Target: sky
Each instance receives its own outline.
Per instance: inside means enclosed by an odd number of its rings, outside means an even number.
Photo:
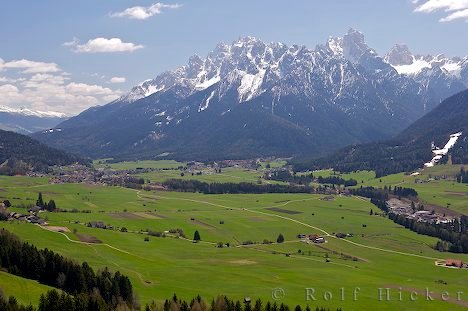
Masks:
[[[405,43],[414,54],[444,54],[451,57],[468,55],[468,0],[274,0],[169,0],[162,2],[147,0],[86,0],[74,1],[52,0],[4,0],[1,5],[0,18],[0,105],[16,108],[26,108],[42,111],[56,111],[74,115],[92,106],[105,104],[119,97],[141,81],[155,77],[160,73],[186,64],[191,55],[205,56],[220,42],[230,43],[243,36],[253,36],[265,41],[304,45],[310,48],[323,43],[331,36],[342,36],[351,27],[364,33],[367,44],[383,56],[395,43]]]

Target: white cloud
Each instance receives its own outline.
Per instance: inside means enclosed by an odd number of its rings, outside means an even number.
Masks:
[[[72,82],[65,86],[67,92],[71,94],[78,95],[88,96],[105,95],[111,95],[115,92],[108,88],[97,85],[91,85],[83,83],[78,83]]]
[[[75,36],[72,40],[72,41],[65,42],[61,45],[67,47],[72,47],[76,46],[79,42],[79,41]]]
[[[104,104],[116,99],[122,94],[122,91],[109,88],[98,85],[89,84],[72,81],[71,75],[60,70],[58,66],[53,63],[45,63],[26,60],[6,62],[0,59],[0,68],[6,69],[0,77],[0,105],[5,105],[14,108],[24,107],[32,110],[61,112],[70,115],[76,114],[90,107],[99,104]],[[13,77],[9,75],[11,69],[24,69],[23,71],[17,72],[12,72]],[[54,72],[56,68],[59,72]]]
[[[124,83],[126,82],[126,78],[124,77],[112,77],[109,81],[109,83],[116,84],[120,83]]]
[[[72,47],[73,52],[82,53],[103,53],[126,52],[131,52],[135,51],[144,47],[143,45],[136,44],[129,42],[124,42],[119,38],[109,38],[111,39],[103,38],[97,38],[88,40],[85,44],[79,44],[79,42],[75,37],[72,41],[63,43],[62,46]]]
[[[456,11],[441,19],[440,20],[441,22],[445,22],[452,21],[458,19],[463,19],[467,21],[468,23],[468,7],[467,9]]]
[[[19,92],[18,88],[15,86],[11,84],[7,84],[3,85],[0,85],[0,104],[12,104],[10,103],[18,102],[22,100],[22,96]]]
[[[0,83],[4,83],[8,82],[9,83],[13,83],[20,82],[26,80],[25,78],[12,78],[4,76],[0,76]]]
[[[57,72],[61,71],[57,64],[53,63],[40,62],[32,61],[24,59],[19,60],[15,60],[8,62],[6,62],[0,59],[0,70],[9,69],[23,69],[23,73],[40,73]]]
[[[176,9],[181,7],[183,5],[177,4],[172,4],[156,3],[147,7],[137,6],[128,8],[123,11],[119,12],[112,13],[108,14],[112,17],[126,17],[132,19],[144,20],[157,14],[161,14],[163,9]]]
[[[416,0],[412,2],[417,5],[414,11],[424,13],[430,13],[438,11],[445,11],[448,15],[438,20],[441,22],[445,22],[452,21],[458,19],[463,19],[468,22],[468,0],[436,0],[418,1]]]

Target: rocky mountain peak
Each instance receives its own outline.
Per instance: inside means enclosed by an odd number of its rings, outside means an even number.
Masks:
[[[376,54],[375,51],[368,46],[365,41],[364,35],[363,33],[352,28],[350,28],[347,33],[343,36],[342,41],[342,48],[344,57],[350,61],[355,63],[359,61],[359,60],[364,54],[368,53],[372,54]]]
[[[390,64],[393,65],[409,65],[413,63],[413,56],[409,49],[407,45],[403,44],[395,44],[388,53],[384,56],[384,60]]]

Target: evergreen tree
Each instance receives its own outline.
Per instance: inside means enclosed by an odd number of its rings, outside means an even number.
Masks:
[[[51,212],[55,211],[56,209],[56,205],[54,200],[50,200],[47,205],[46,209]]]
[[[37,202],[36,200],[36,205],[39,207],[43,208],[44,207],[44,203],[42,194],[43,193],[39,192]]]
[[[284,241],[284,236],[280,233],[277,239],[277,243],[283,243]]]
[[[196,230],[194,234],[194,236],[193,240],[196,241],[200,241],[201,239],[200,235],[198,230]]]

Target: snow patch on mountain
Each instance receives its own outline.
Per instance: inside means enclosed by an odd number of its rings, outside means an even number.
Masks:
[[[438,163],[443,157],[447,155],[449,151],[456,143],[458,139],[462,134],[462,132],[458,132],[458,133],[451,134],[449,139],[448,141],[442,149],[438,148],[437,147],[433,145],[433,149],[432,151],[434,155],[434,157],[428,162],[423,165],[426,167],[432,167]]]
[[[250,100],[261,93],[261,87],[266,71],[266,70],[262,69],[256,74],[245,74],[242,78],[240,86],[238,87],[239,101],[242,102]]]
[[[202,79],[202,83],[200,80],[195,86],[195,88],[198,90],[203,90],[215,84],[221,80],[220,76],[215,76],[209,79]],[[203,72],[203,77],[206,73]]]
[[[431,64],[423,59],[415,59],[413,55],[412,59],[413,58],[412,62],[410,64],[402,65],[393,65],[393,67],[399,74],[410,75],[415,75],[419,73],[425,68],[432,68]]]
[[[211,100],[214,96],[215,95],[215,91],[212,91],[211,93],[204,103],[201,104],[198,109],[198,112],[201,112],[208,108],[209,104]]]

